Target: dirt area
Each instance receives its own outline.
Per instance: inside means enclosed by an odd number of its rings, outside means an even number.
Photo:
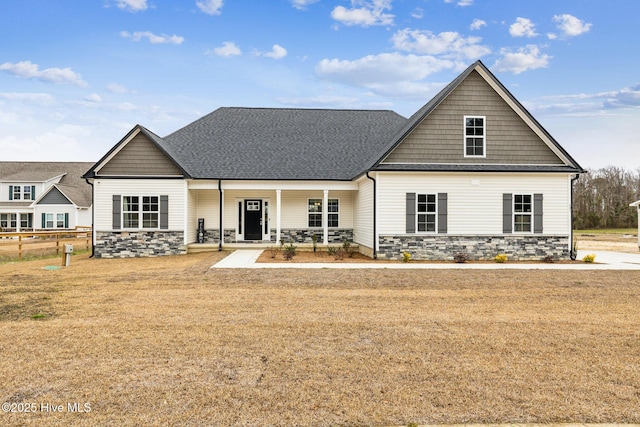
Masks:
[[[624,233],[610,234],[606,233],[600,234],[580,233],[576,235],[578,242],[578,250],[609,251],[631,253],[638,253],[639,251],[638,239],[637,234],[631,233]]]
[[[640,271],[367,270],[213,270],[208,268],[227,254],[219,252],[145,259],[99,260],[80,255],[72,257],[70,268],[55,269],[51,259],[0,265],[1,400],[16,408],[35,403],[36,413],[0,413],[1,425],[315,425],[391,425],[455,423],[640,423]],[[70,413],[68,403],[89,404],[90,412]],[[63,405],[63,413],[41,410],[46,405]]]

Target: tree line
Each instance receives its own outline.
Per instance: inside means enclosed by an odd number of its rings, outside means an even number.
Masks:
[[[640,168],[636,170],[627,170],[619,167],[610,166],[596,170],[588,169],[574,184],[574,229],[629,228],[637,227],[638,219],[636,209],[629,207],[630,203],[640,199]]]

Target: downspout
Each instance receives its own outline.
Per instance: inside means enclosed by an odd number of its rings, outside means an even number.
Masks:
[[[85,177],[85,181],[92,187],[92,221],[91,225],[92,241],[92,246],[90,258],[93,258],[95,253],[95,227],[94,223],[95,211],[95,205],[94,201],[95,197],[94,192],[95,189],[93,183],[88,180],[90,179],[86,178]],[[76,221],[76,225],[77,227],[77,223]]]
[[[570,221],[570,259],[575,261],[577,257],[577,251],[574,244],[573,229],[574,195],[574,182],[578,180],[581,175],[577,174],[571,178],[570,189],[570,204],[571,208]]]
[[[366,171],[366,177],[373,181],[373,259],[377,259],[377,203],[376,196],[377,192],[376,190],[377,184],[376,180],[369,175],[369,171]]]
[[[222,180],[219,180],[218,188],[219,192],[219,246],[218,250],[222,252],[222,244],[224,236],[223,228],[223,217],[222,219],[223,211],[223,194],[221,186]]]

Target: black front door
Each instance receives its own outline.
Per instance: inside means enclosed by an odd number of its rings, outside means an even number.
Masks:
[[[262,200],[245,200],[245,227],[244,240],[262,240],[262,229],[261,225],[262,213]]]

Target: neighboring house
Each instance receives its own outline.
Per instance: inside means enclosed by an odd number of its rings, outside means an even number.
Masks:
[[[2,161],[0,165],[0,231],[21,231],[71,229],[81,226],[88,227],[92,225],[92,196],[91,187],[81,176],[93,164],[85,162],[10,162]]]
[[[221,108],[162,139],[138,124],[84,175],[93,182],[95,209],[95,253],[96,257],[135,256],[184,253],[197,239],[198,218],[204,219],[204,241],[222,246],[226,244],[248,242],[311,242],[315,233],[320,244],[340,244],[344,238],[356,243],[364,254],[382,258],[399,258],[405,250],[415,259],[452,259],[455,253],[466,252],[474,259],[488,259],[505,252],[512,259],[568,258],[570,253],[572,226],[572,183],[583,171],[576,161],[555,141],[479,60],[465,71],[408,120],[391,111],[254,108]]]

